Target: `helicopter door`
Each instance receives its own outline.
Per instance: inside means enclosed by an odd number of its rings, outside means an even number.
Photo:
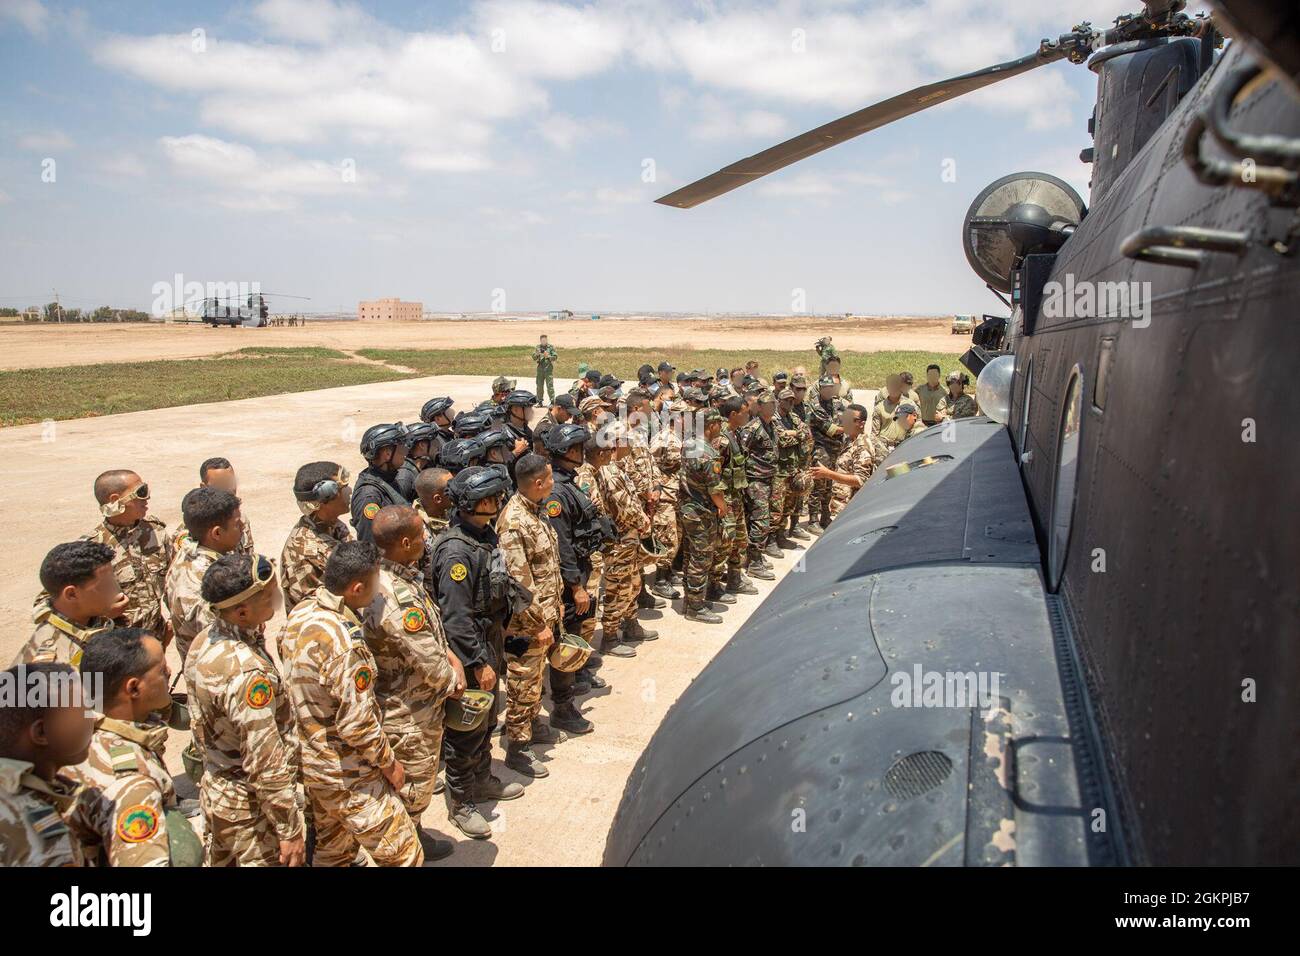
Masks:
[[[1048,547],[1048,562],[1049,588],[1054,592],[1058,590],[1064,569],[1075,507],[1082,410],[1082,372],[1077,364],[1072,370],[1057,439],[1056,474]]]

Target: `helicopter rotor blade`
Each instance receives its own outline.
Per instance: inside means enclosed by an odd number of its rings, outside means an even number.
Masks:
[[[880,127],[970,92],[1064,58],[1068,51],[1061,45],[1045,43],[1033,54],[949,79],[925,85],[895,96],[835,120],[751,156],[657,199],[657,203],[682,208],[691,208],[819,152]]]

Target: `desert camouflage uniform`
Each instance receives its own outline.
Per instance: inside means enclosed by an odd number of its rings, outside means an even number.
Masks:
[[[444,719],[444,704],[456,677],[448,658],[448,646],[438,609],[424,587],[422,574],[417,568],[382,559],[378,594],[363,616],[365,640],[373,653],[378,670],[374,688],[382,711],[382,726],[395,756],[405,767],[405,781],[399,796],[416,824],[431,800],[442,746]]]
[[[30,763],[0,756],[0,867],[37,866],[65,867],[82,865],[82,853],[76,837],[61,815],[72,807],[75,798],[76,782],[60,774],[52,784],[38,777]]]
[[[195,640],[183,667],[192,711],[191,729],[205,768],[198,788],[205,821],[205,863],[209,866],[280,866],[279,843],[300,837],[304,825],[296,796],[298,757],[291,701],[283,689],[281,677],[268,654],[260,632],[242,629],[217,617]]]
[[[597,470],[597,486],[618,535],[616,540],[607,544],[604,550],[604,593],[601,621],[603,633],[613,639],[621,625],[636,615],[636,601],[641,585],[640,537],[650,534],[651,522],[642,505],[642,500],[626,471],[616,463],[612,462]]]
[[[33,614],[34,632],[10,665],[41,662],[59,662],[78,667],[86,644],[93,638],[113,627],[113,622],[106,619],[96,619],[84,627],[68,620],[52,608],[48,601],[42,600],[36,606]]]
[[[242,528],[241,539],[234,551],[251,557],[257,554],[254,543],[249,520],[241,511]],[[182,546],[189,538],[188,530],[181,522],[177,527],[168,537],[168,549],[174,560],[179,554]]]
[[[166,571],[172,557],[164,537],[165,523],[151,515],[128,528],[123,528],[104,522],[82,538],[104,544],[114,550],[113,568],[116,579],[128,598],[127,608],[119,622],[125,626],[140,627],[161,638],[165,632],[165,621],[162,603]]]
[[[936,412],[936,421],[941,422],[947,419],[957,419],[975,416],[979,414],[976,401],[971,395],[964,393],[956,398],[952,398],[948,393],[940,400]]]
[[[290,531],[282,551],[280,565],[280,580],[284,595],[286,616],[301,601],[311,596],[320,585],[325,564],[337,543],[352,539],[351,531],[343,521],[336,519],[329,527],[324,527],[310,515],[303,515]]]
[[[603,597],[601,585],[605,564],[605,556],[603,550],[598,550],[589,555],[588,559],[591,564],[591,572],[583,585],[596,605],[582,621],[580,636],[590,644],[593,643]],[[574,483],[583,494],[587,496],[601,514],[609,516],[600,485],[596,477],[596,469],[591,463],[585,462],[574,471]]]
[[[287,686],[302,749],[302,770],[317,833],[313,866],[353,866],[362,847],[380,866],[421,866],[424,860],[418,833],[402,801],[379,770],[396,759],[382,726],[382,711],[373,689],[378,665],[364,640],[362,624],[341,598],[322,586],[291,613],[283,644]]]
[[[201,596],[203,574],[222,555],[186,537],[167,572],[164,588],[164,599],[169,612],[178,654],[183,665],[189,648],[195,637],[212,622],[214,616],[210,605]]]
[[[840,424],[840,418],[845,407],[843,401],[835,396],[825,403],[819,399],[811,403],[809,423],[814,436],[813,462],[832,468],[843,447],[843,430]],[[811,493],[809,497],[809,519],[814,523],[824,523],[824,519],[829,521],[829,509],[832,483],[827,480],[818,480],[813,482]]]
[[[659,501],[652,517],[653,532],[663,554],[658,562],[659,570],[670,570],[682,541],[681,519],[679,513],[679,475],[682,463],[682,438],[678,430],[669,424],[659,430],[650,447],[658,470],[664,479]]]
[[[865,427],[863,432],[847,445],[840,454],[832,470],[842,473],[850,473],[859,478],[864,485],[873,473],[877,462],[885,457],[879,442],[871,436]],[[834,482],[830,506],[831,517],[836,516],[845,506],[858,490],[840,482]]]
[[[721,479],[725,489],[724,495],[730,507],[729,514],[721,518],[721,542],[715,553],[713,579],[716,584],[724,584],[730,570],[739,571],[745,566],[749,542],[745,510],[745,491],[747,484],[743,452],[728,424],[724,422],[721,432],[714,442],[714,447],[720,457]]]
[[[726,490],[721,478],[721,462],[715,450],[702,440],[693,440],[684,446],[681,461],[679,491],[685,548],[684,576],[686,608],[698,609],[704,606],[708,584],[714,572],[715,553],[721,544],[720,518],[710,495],[724,495]]]
[[[446,517],[437,517],[428,515],[418,497],[412,506],[423,523],[428,533],[426,537],[425,548],[425,556],[421,560],[419,569],[426,581],[431,572],[434,542],[438,535],[448,527],[449,522]]]
[[[563,582],[560,570],[557,533],[539,514],[539,505],[516,493],[507,503],[496,525],[501,550],[511,577],[532,593],[532,603],[513,616],[506,627],[506,728],[510,741],[524,745],[531,741],[531,723],[540,716],[543,685],[549,648],[537,645],[536,634],[543,629],[550,629],[553,635],[563,616]],[[559,503],[552,505],[558,515]]]
[[[82,847],[84,866],[163,867],[171,865],[166,812],[178,807],[171,777],[163,764],[168,727],[161,723],[130,723],[102,716],[98,721],[86,761],[69,770],[80,785],[74,807],[65,817]]]

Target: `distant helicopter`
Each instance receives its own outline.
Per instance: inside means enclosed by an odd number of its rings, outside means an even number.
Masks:
[[[1300,9],[1256,0],[1219,0],[1211,17],[1188,17],[1183,0],[1155,0],[1101,32],[1084,23],[1021,59],[907,92],[754,155],[658,200],[687,209],[852,137],[981,87],[1064,58],[1098,73],[1098,96],[1083,161],[1092,163],[1091,209],[1060,179],[1034,172],[1005,176],[979,193],[961,225],[962,245],[975,272],[1010,305],[1010,317],[985,317],[962,361],[977,376],[981,416],[930,429],[901,443],[843,512],[672,707],[631,774],[604,851],[606,865],[774,864],[911,865],[1280,864],[1300,862],[1300,746],[1300,523],[1294,514],[1300,431],[1290,394],[1300,361]],[[1235,38],[1218,57],[1221,30]],[[1092,302],[1064,294],[1092,289]]]
[[[266,297],[309,300],[309,297],[274,293],[255,293],[245,296],[205,297],[198,304],[202,322],[213,327],[266,327],[270,320],[270,312]]]

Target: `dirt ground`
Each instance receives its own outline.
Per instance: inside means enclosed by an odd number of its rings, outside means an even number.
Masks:
[[[298,513],[290,488],[296,467],[310,460],[336,460],[358,473],[364,464],[356,449],[361,432],[376,421],[416,420],[421,403],[435,395],[450,394],[463,406],[487,396],[487,381],[476,377],[446,376],[164,409],[0,430],[0,509],[7,525],[7,573],[0,582],[0,663],[8,663],[26,639],[40,560],[52,545],[90,531],[99,521],[91,490],[94,477],[108,468],[131,467],[150,484],[154,513],[175,528],[182,495],[197,484],[197,464],[214,454],[229,457],[237,471],[240,495],[259,550],[276,558]],[[583,712],[596,724],[596,733],[539,749],[552,774],[540,781],[523,780],[528,792],[519,800],[492,806],[496,836],[485,843],[462,839],[447,821],[441,796],[424,816],[425,826],[457,839],[457,851],[447,864],[590,865],[600,862],[607,830],[631,768],[670,706],[773,586],[759,581],[760,595],[740,597],[720,625],[688,625],[674,609],[646,612],[646,625],[660,630],[661,639],[644,645],[635,660],[607,659],[602,672],[611,685],[581,700]],[[23,332],[28,356],[6,349],[7,361],[31,361],[33,338],[60,343],[42,362],[90,361],[96,342],[126,341],[124,329],[69,328]],[[208,329],[149,329],[140,348],[201,348],[207,339],[225,335]],[[173,732],[167,758],[182,796],[193,794],[178,757],[189,735]],[[291,336],[307,334],[296,328],[258,334]],[[777,562],[782,576],[794,560]],[[504,780],[521,779],[499,766]],[[422,326],[401,326],[402,332],[426,329]],[[278,630],[284,621],[281,615],[269,627]]]
[[[477,348],[514,345],[532,347],[544,331],[557,349],[582,348],[597,340],[606,348],[653,345],[704,348],[807,349],[810,353],[817,337],[830,334],[838,350],[867,351],[889,350],[952,351],[953,343],[949,318],[869,318],[835,319],[759,316],[751,318],[683,319],[618,318],[598,320],[529,321],[313,322],[304,327],[214,328],[203,325],[123,324],[0,324],[0,368],[11,369],[133,361],[192,358],[224,353],[244,346],[319,346],[350,350],[365,348],[455,348],[470,345]]]

